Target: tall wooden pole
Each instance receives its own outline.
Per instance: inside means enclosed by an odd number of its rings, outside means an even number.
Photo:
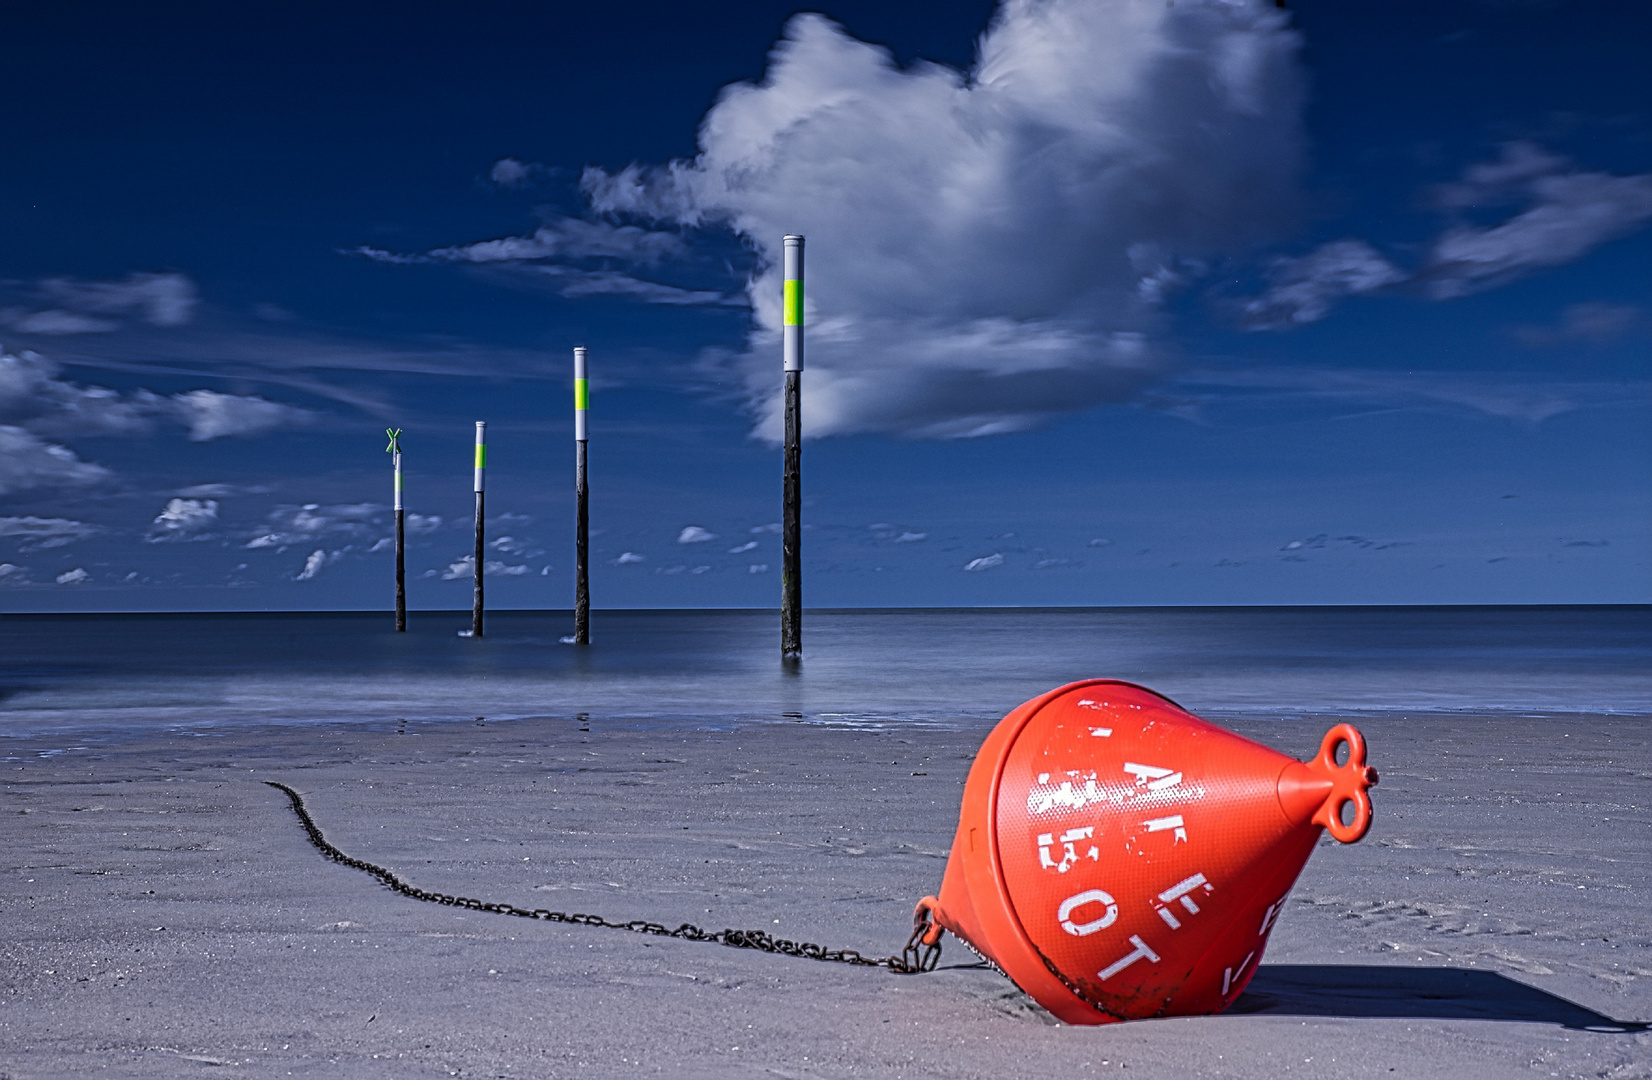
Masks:
[[[801,659],[802,602],[800,549],[801,541],[801,419],[800,415],[801,375],[803,370],[804,276],[803,270],[804,236],[789,234],[783,238],[783,363],[785,379],[785,439],[783,474],[781,646],[784,660]]]
[[[587,348],[577,347],[574,351],[574,404],[576,455],[576,532],[575,572],[574,644],[587,645],[589,641],[588,523],[589,525],[587,466],[588,436],[587,416],[588,396]]]
[[[475,517],[473,612],[471,636],[480,639],[483,635],[484,591],[484,491],[486,456],[486,422],[478,421],[476,425],[474,469]]]
[[[405,551],[402,454],[399,444],[400,429],[386,429],[390,440],[388,450],[393,454],[394,484],[393,496],[394,504],[395,597],[396,607],[395,627],[397,632],[406,632]]]

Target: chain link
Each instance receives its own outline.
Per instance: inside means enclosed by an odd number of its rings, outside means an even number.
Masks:
[[[932,945],[923,940],[932,936],[933,926],[927,909],[915,917],[913,930],[902,953],[874,959],[852,949],[829,949],[821,945],[776,938],[764,931],[728,929],[713,932],[685,923],[673,929],[659,923],[640,920],[617,922],[595,915],[523,908],[514,905],[428,891],[406,883],[388,869],[348,855],[325,838],[297,791],[281,782],[264,782],[286,794],[310,841],[327,859],[362,871],[378,879],[386,888],[413,899],[472,910],[547,921],[623,930],[642,934],[705,942],[815,960],[886,969],[895,974],[915,974],[934,970],[942,950],[937,937]]]

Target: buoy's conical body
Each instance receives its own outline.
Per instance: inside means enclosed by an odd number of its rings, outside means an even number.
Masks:
[[[1315,760],[1305,764],[1206,722],[1151,691],[1126,683],[1100,679],[1059,688],[1014,710],[986,739],[967,779],[959,827],[938,898],[924,900],[937,924],[968,941],[1057,1018],[1076,1024],[1220,1012],[1238,996],[1254,972],[1274,923],[1323,826],[1346,843],[1362,837],[1372,813],[1365,789],[1376,781],[1357,730],[1341,724],[1328,733]],[[1350,747],[1346,765],[1337,766],[1334,754],[1342,742]],[[1339,814],[1351,803],[1353,820],[1344,826]]]

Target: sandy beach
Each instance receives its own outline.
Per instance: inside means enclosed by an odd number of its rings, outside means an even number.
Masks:
[[[246,1075],[250,1076],[1131,1077],[1652,1077],[1651,942],[1644,898],[1652,862],[1648,725],[1637,716],[1464,717],[1358,718],[1382,775],[1372,835],[1353,848],[1322,843],[1302,876],[1253,985],[1230,1014],[1081,1029],[1061,1026],[951,938],[937,972],[912,977],[596,928],[556,925],[415,902],[317,854],[272,779],[299,789],[331,841],[428,889],[604,917],[751,929],[881,955],[900,948],[915,899],[939,886],[966,769],[985,727],[885,728],[768,723],[711,732],[558,720],[227,730],[109,742],[60,736],[7,740],[0,840],[0,1077]],[[1336,716],[1287,721],[1232,720],[1237,731],[1304,758]]]

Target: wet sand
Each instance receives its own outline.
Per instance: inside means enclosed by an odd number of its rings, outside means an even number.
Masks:
[[[1652,1035],[1630,1022],[1652,1020],[1652,923],[1645,900],[1652,871],[1652,726],[1642,717],[1357,718],[1382,776],[1373,833],[1356,847],[1322,844],[1299,881],[1255,981],[1227,1015],[1085,1028],[1062,1027],[951,939],[937,973],[913,977],[588,927],[549,924],[416,902],[316,853],[272,779],[294,786],[334,844],[428,889],[605,917],[745,928],[882,955],[902,945],[913,901],[939,886],[966,769],[985,728],[869,730],[796,723],[662,732],[549,719],[345,730],[282,728],[162,735],[129,742],[17,738],[0,746],[0,1078],[106,1075],[382,1076],[957,1077],[1652,1077]],[[1308,756],[1334,717],[1229,725],[1298,757]]]

